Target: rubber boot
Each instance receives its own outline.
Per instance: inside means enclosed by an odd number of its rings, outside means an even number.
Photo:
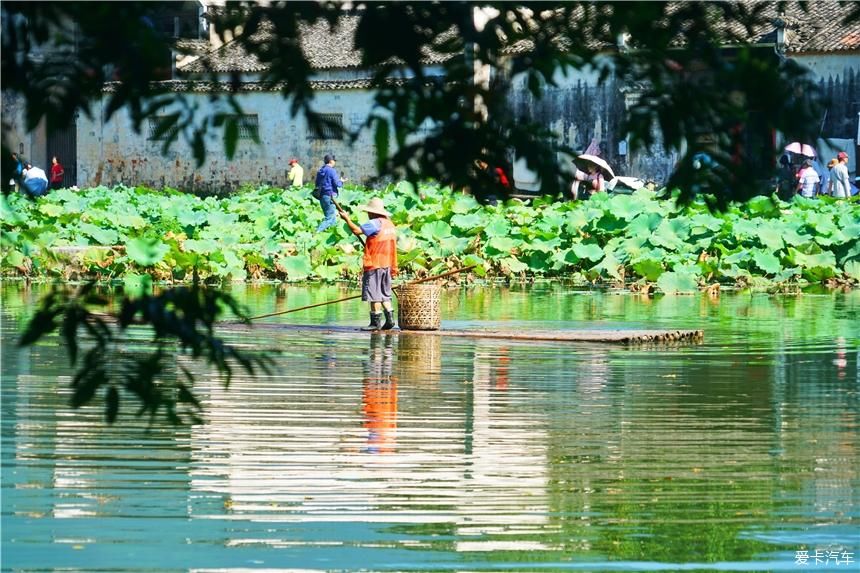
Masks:
[[[385,322],[380,329],[385,330],[389,330],[394,328],[395,324],[393,318],[393,312],[390,310],[384,310]]]
[[[380,330],[382,326],[382,313],[376,313],[370,312],[370,325],[361,328],[362,331],[369,331]]]

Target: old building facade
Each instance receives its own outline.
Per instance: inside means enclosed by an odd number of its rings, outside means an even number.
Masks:
[[[370,88],[371,71],[361,67],[361,55],[352,44],[358,18],[346,12],[334,32],[323,24],[307,31],[302,40],[313,69],[314,109],[345,129],[343,135],[331,130],[311,129],[303,115],[292,116],[290,103],[276,88],[267,88],[258,80],[266,67],[231,41],[223,43],[205,27],[205,5],[186,1],[179,16],[162,24],[176,27],[184,47],[193,53],[175,56],[172,80],[163,83],[170,90],[184,94],[187,103],[203,115],[228,110],[222,96],[232,89],[227,79],[236,74],[241,80],[236,98],[242,109],[237,150],[231,161],[226,159],[220,129],[207,138],[207,161],[199,168],[193,159],[190,146],[181,136],[163,152],[164,138],[156,132],[157,118],[147,121],[138,132],[124,109],[105,120],[106,98],[94,103],[91,115],[82,114],[64,131],[47,135],[43,125],[28,133],[23,130],[24,103],[12,94],[2,93],[3,120],[13,127],[11,145],[37,164],[48,165],[51,155],[58,154],[67,167],[67,185],[87,186],[120,183],[219,192],[247,184],[285,185],[289,159],[296,157],[308,171],[316,168],[326,152],[338,155],[338,167],[351,181],[364,182],[375,175],[376,148],[371,130],[362,129],[373,109],[373,93]],[[560,143],[575,150],[596,149],[620,173],[658,182],[666,180],[678,157],[658,146],[644,152],[631,150],[621,126],[621,120],[636,91],[613,77],[601,83],[596,72],[585,69],[559,73],[553,86],[545,86],[539,99],[530,94],[522,78],[513,78],[509,98],[514,112],[533,118],[556,134]],[[832,101],[822,122],[821,137],[851,155],[850,171],[856,171],[857,146],[860,139],[860,23],[849,27],[841,23],[840,5],[832,0],[811,3],[809,13],[775,14],[771,25],[757,32],[750,41],[808,66]],[[520,189],[539,190],[541,180],[520,162],[514,162],[514,183]],[[442,60],[427,59],[428,75],[442,75]],[[831,151],[823,140],[818,145],[824,154]],[[209,69],[220,75],[214,82],[206,73]]]

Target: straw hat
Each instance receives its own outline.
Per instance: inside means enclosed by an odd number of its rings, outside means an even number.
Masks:
[[[384,205],[382,200],[378,198],[372,198],[367,205],[358,208],[369,213],[377,214],[385,217],[390,218],[390,213],[384,209]]]

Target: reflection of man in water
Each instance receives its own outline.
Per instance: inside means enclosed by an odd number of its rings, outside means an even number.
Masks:
[[[367,430],[367,446],[363,451],[370,453],[389,453],[394,451],[396,442],[397,390],[397,378],[391,375],[393,354],[391,336],[372,334],[368,360],[365,365],[365,376],[363,380],[363,410],[365,418],[364,426]]]

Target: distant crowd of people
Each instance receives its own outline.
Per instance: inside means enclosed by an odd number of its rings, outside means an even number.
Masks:
[[[851,185],[848,169],[849,156],[846,152],[842,151],[827,163],[827,170],[822,169],[819,163],[811,158],[804,158],[799,165],[793,163],[789,154],[781,155],[779,162],[779,180],[777,188],[778,193],[782,199],[786,200],[795,195],[811,198],[822,195],[828,195],[835,198],[847,199],[856,192],[856,188]]]

